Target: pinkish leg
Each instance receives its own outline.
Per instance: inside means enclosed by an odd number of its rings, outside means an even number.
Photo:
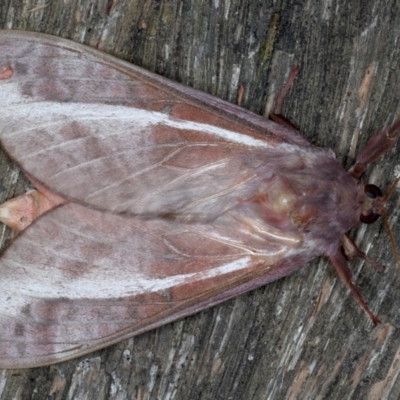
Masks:
[[[356,159],[356,163],[351,167],[349,172],[355,177],[357,178],[361,176],[365,170],[368,164],[374,162],[391,149],[395,144],[400,134],[400,118],[391,126],[380,131],[369,139],[366,146],[361,150]]]
[[[379,324],[380,320],[371,312],[367,305],[364,301],[358,289],[355,285],[353,279],[352,273],[348,267],[346,258],[339,249],[335,254],[329,256],[330,259],[343,283],[351,290],[355,298],[364,312],[365,312],[375,325]]]

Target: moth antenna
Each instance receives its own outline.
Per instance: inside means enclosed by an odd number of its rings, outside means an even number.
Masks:
[[[385,227],[388,234],[391,245],[395,259],[398,266],[400,269],[400,261],[394,237],[387,218],[387,214],[385,209],[386,208],[382,207],[381,212],[382,214]],[[391,186],[385,196],[383,200],[384,205],[388,200],[392,194],[395,188],[400,180],[400,176],[396,178],[396,179]]]
[[[396,245],[393,234],[390,228],[387,217],[386,211],[383,210],[382,214],[385,227],[388,234],[395,259],[398,266],[400,269],[400,261],[397,250]]]
[[[394,190],[400,180],[400,176],[396,178],[396,179],[391,186],[385,196],[383,200],[386,203],[390,197]]]

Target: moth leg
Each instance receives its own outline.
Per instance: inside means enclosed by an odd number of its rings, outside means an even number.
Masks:
[[[357,157],[354,165],[350,168],[349,172],[356,178],[360,177],[365,170],[368,164],[374,162],[391,149],[395,144],[400,133],[400,118],[391,126],[380,131],[369,139],[366,146],[361,150]]]
[[[268,117],[273,121],[281,125],[286,126],[297,131],[299,130],[287,119],[281,115],[284,101],[286,96],[292,85],[299,71],[299,67],[295,66],[292,70],[287,81],[277,98],[275,107],[273,113]]]
[[[330,259],[343,283],[350,289],[363,311],[365,312],[375,325],[379,324],[381,322],[371,311],[363,299],[359,291],[354,282],[352,273],[347,264],[347,261],[340,249],[334,254],[329,256]]]
[[[346,256],[350,259],[355,258],[357,257],[362,259],[366,262],[373,266],[377,271],[382,272],[385,270],[385,267],[381,265],[369,257],[363,252],[358,248],[354,241],[349,235],[345,234],[342,238],[341,243]]]
[[[44,213],[65,202],[65,200],[58,196],[46,190],[40,191],[35,189],[27,192],[15,198],[11,199],[0,205],[0,221],[7,225],[12,229],[20,232],[25,229],[35,220]]]

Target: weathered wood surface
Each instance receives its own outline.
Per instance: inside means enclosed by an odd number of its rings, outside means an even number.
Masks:
[[[242,106],[262,114],[294,64],[299,64],[301,71],[285,105],[284,114],[303,131],[309,140],[321,146],[331,147],[346,165],[351,164],[357,151],[374,132],[400,115],[400,3],[396,0],[325,0],[321,1],[187,0],[2,0],[0,4],[0,28],[31,30],[57,35],[90,45],[168,77],[236,103],[240,84],[245,90]],[[219,306],[82,358],[52,366],[22,371],[2,371],[0,375],[0,399],[295,399],[396,399],[400,397],[400,336],[399,332],[400,274],[395,264],[382,223],[357,230],[356,241],[373,257],[388,267],[382,276],[358,260],[351,263],[359,286],[367,302],[385,323],[374,328],[325,259],[318,260],[291,276]],[[0,160],[1,201],[25,190],[27,182],[3,154]],[[371,180],[386,190],[398,172],[398,146],[380,163],[367,171]],[[399,244],[398,213],[399,199],[397,190],[391,203],[390,222]],[[10,242],[10,232],[2,227],[2,249]]]

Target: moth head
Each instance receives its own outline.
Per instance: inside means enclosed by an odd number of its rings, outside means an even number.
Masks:
[[[381,192],[380,188],[372,184],[367,184],[364,188],[364,195],[363,208],[360,215],[360,221],[367,224],[375,222],[379,217],[381,215],[385,214],[385,204],[382,192]]]
[[[360,221],[368,224],[376,221],[381,214],[386,221],[386,206],[389,199],[395,188],[400,180],[400,175],[393,183],[384,197],[380,189],[380,188],[372,184],[365,185],[364,190],[364,194],[363,205],[360,217]]]
[[[400,181],[400,177],[398,177],[391,186],[385,196],[383,196],[382,192],[377,186],[370,184],[365,185],[364,190],[364,198],[362,210],[360,216],[360,221],[368,224],[374,222],[382,215],[385,227],[388,233],[396,261],[400,268],[400,260],[397,252],[394,238],[388,222],[386,211],[387,202],[399,181]]]

